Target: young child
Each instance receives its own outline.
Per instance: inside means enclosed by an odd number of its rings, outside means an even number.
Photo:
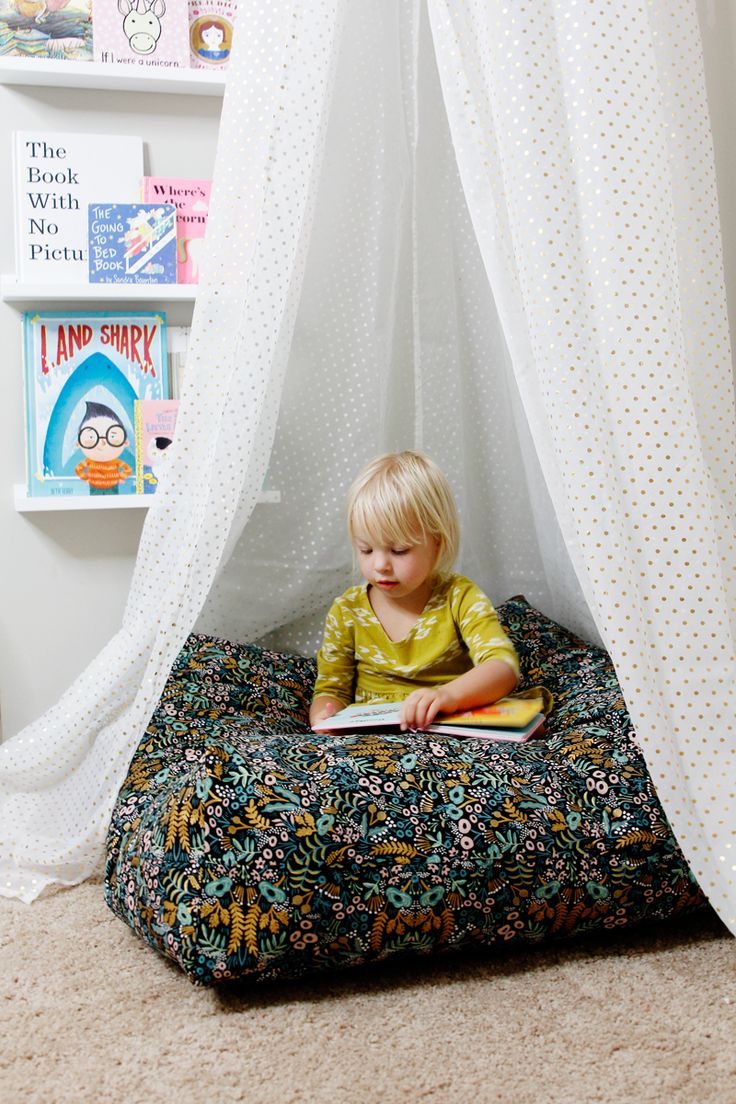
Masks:
[[[321,722],[352,702],[401,701],[401,729],[423,729],[440,713],[450,713],[494,702],[515,689],[519,675],[519,662],[514,647],[501,628],[494,607],[480,589],[467,578],[450,572],[458,552],[459,526],[455,501],[445,476],[431,460],[415,451],[379,456],[358,475],[348,496],[348,530],[365,584],[352,587],[334,601],[327,618],[310,715],[311,726],[319,732]]]

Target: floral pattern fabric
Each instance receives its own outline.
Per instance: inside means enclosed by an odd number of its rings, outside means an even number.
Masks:
[[[517,744],[402,733],[312,734],[306,718],[316,669],[312,660],[198,635],[190,637],[174,668],[116,802],[108,835],[105,892],[108,905],[155,949],[177,962],[194,982],[207,985],[243,976],[277,978],[411,953],[566,936],[598,927],[611,928],[696,908],[705,901],[675,841],[649,777],[609,658],[516,597],[498,608],[499,618],[520,653],[523,687],[543,683],[556,700],[543,738]]]

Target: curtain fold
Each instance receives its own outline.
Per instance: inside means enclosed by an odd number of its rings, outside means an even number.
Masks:
[[[733,638],[736,590],[733,462],[736,424],[714,172],[697,18],[692,2],[589,3],[583,11],[557,1],[513,5],[429,0],[433,35],[453,140],[468,205],[507,337],[525,411],[565,539],[604,643],[610,652],[661,799],[680,843],[703,888],[730,928],[736,932],[735,824],[736,760]]]
[[[666,811],[704,890],[734,929],[734,794],[733,497],[736,432],[714,178],[697,24],[691,0],[502,3],[484,0],[323,0],[305,7],[243,0],[221,127],[208,236],[209,261],[198,295],[173,463],[147,520],[122,629],[53,711],[0,748],[0,892],[32,900],[46,885],[85,878],[99,861],[106,824],[123,773],[184,639],[191,629],[313,654],[328,606],[353,577],[342,502],[356,469],[377,452],[421,444],[445,469],[459,501],[463,535],[460,566],[497,602],[520,592],[549,615],[609,648]],[[280,505],[254,505],[263,482],[281,493]]]
[[[277,4],[266,20],[259,5],[240,9],[247,29],[234,56],[225,99],[208,231],[209,256],[198,292],[177,435],[187,443],[172,454],[166,483],[161,485],[147,517],[121,629],[54,708],[0,747],[0,893],[31,901],[49,885],[77,883],[98,868],[112,806],[129,761],[155,705],[172,664],[200,612],[230,536],[246,522],[257,501],[270,452],[301,285],[342,24],[339,3],[323,0],[306,11]]]

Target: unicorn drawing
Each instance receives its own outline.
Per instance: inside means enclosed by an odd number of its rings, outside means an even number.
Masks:
[[[124,16],[123,25],[123,31],[133,51],[142,55],[148,55],[154,52],[161,33],[161,19],[166,9],[165,0],[118,0],[118,10]]]

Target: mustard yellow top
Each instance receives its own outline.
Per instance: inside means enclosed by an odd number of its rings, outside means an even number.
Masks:
[[[384,701],[401,701],[417,688],[443,684],[489,659],[498,659],[508,664],[518,677],[519,661],[514,646],[501,627],[495,609],[482,591],[468,579],[457,574],[439,580],[421,615],[403,640],[391,641],[371,608],[367,584],[352,587],[334,601],[327,617],[322,647],[318,654],[318,674],[313,695],[333,697],[347,705],[353,702]]]

